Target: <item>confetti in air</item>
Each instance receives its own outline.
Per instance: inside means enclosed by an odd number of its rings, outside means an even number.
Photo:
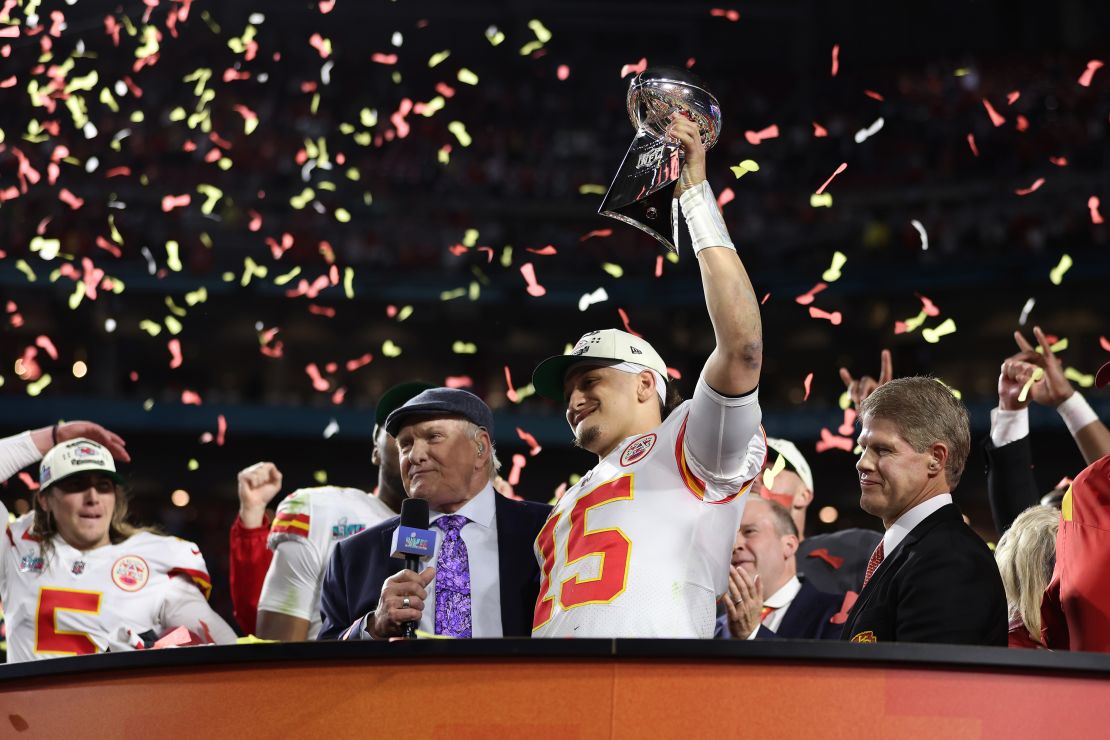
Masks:
[[[927,233],[924,227],[920,221],[913,219],[910,224],[915,228],[919,235],[922,250],[928,250],[929,242]]]

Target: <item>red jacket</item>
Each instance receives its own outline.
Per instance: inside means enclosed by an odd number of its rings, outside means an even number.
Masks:
[[[256,528],[245,528],[237,515],[230,532],[229,579],[234,615],[241,628],[248,634],[255,634],[258,605],[263,583],[273,555],[266,545],[270,527],[269,516],[264,517],[263,525]]]

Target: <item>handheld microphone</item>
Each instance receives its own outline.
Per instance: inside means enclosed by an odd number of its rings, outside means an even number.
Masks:
[[[406,569],[419,573],[421,566],[421,560],[432,556],[434,552],[436,533],[429,529],[429,511],[427,502],[421,499],[407,498],[402,503],[399,526],[393,535],[391,546],[391,557],[403,558]],[[404,625],[403,637],[414,638],[417,622],[409,622]]]

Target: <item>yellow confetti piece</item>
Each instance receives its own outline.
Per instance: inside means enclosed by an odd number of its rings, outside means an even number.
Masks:
[[[445,165],[449,163],[450,159],[450,153],[449,149],[447,145],[443,146],[437,152],[437,161],[441,164]]]
[[[261,280],[265,278],[268,272],[268,267],[257,265],[251,257],[244,258],[244,272],[240,281],[241,285],[245,287],[249,284],[252,277],[257,275]]]
[[[375,126],[378,120],[378,114],[376,109],[366,108],[362,108],[359,115],[360,124],[365,127],[368,128]]]
[[[532,30],[538,40],[543,43],[547,43],[552,37],[551,33],[539,19],[533,19],[528,21],[527,25],[530,30]]]
[[[469,286],[468,293],[468,299],[472,301],[476,301],[480,296],[480,286],[478,282],[472,281]]]
[[[677,253],[668,251],[666,255],[665,254],[665,259],[669,262],[673,264],[678,264],[679,260],[679,257]]]
[[[26,389],[28,396],[37,397],[52,381],[51,375],[47,373],[42,375],[37,381],[28,384]]]
[[[402,352],[401,347],[397,345],[391,340],[386,340],[382,345],[382,353],[385,357],[394,358],[400,356]]]
[[[938,378],[935,378],[936,382],[937,382],[943,386],[957,399],[962,399],[962,393],[957,389],[951,386]]]
[[[1055,285],[1060,285],[1064,275],[1073,265],[1073,259],[1067,254],[1063,254],[1057,266],[1050,271],[1050,281]]]
[[[460,68],[457,74],[457,79],[464,84],[477,85],[479,81],[479,77],[475,73],[464,67],[465,68]]]
[[[1072,367],[1067,367],[1064,372],[1066,378],[1076,383],[1084,388],[1088,388],[1094,385],[1095,380],[1095,376],[1090,374],[1085,374]]]
[[[357,168],[353,167],[348,168],[345,174],[348,179],[353,181],[357,181],[361,178],[360,172]]]
[[[449,132],[455,135],[461,146],[468,147],[472,142],[472,138],[468,133],[464,124],[460,121],[451,121],[447,127]]]
[[[953,73],[955,77],[963,77],[968,75],[972,72],[970,68],[963,67],[961,68],[957,68]]]
[[[451,54],[450,50],[444,50],[433,54],[429,59],[428,64],[429,69],[437,66],[447,59]]]
[[[30,282],[35,282],[37,278],[35,273],[28,263],[22,259],[18,259],[15,263],[16,268],[22,272],[27,277]]]
[[[176,306],[176,305],[170,296],[166,296],[164,300],[165,304],[172,314],[179,317],[185,317],[187,313],[186,309]]]
[[[506,37],[504,33],[499,30],[496,26],[490,25],[485,31],[485,36],[492,46],[497,46],[504,42]]]
[[[207,232],[202,232],[199,237],[202,244],[208,249],[212,249],[214,244],[212,239]]]
[[[48,261],[57,257],[60,251],[60,239],[49,239],[39,236],[34,236],[30,243],[30,251],[38,253],[41,258]]]
[[[477,346],[475,343],[471,343],[460,341],[455,341],[452,346],[452,351],[456,354],[477,354]]]
[[[349,299],[353,299],[355,296],[353,285],[355,274],[353,268],[347,266],[344,271],[343,287],[345,295]]]
[[[604,195],[606,191],[605,186],[598,184],[584,184],[579,186],[579,193],[585,195],[589,194]]]
[[[846,389],[840,396],[838,400],[838,405],[841,410],[846,410],[851,406],[851,402],[850,395]]]
[[[335,218],[338,222],[343,223],[347,223],[351,221],[351,215],[346,209],[342,208],[337,208],[334,213]]]
[[[522,46],[519,52],[521,56],[527,56],[540,49],[543,48],[544,43],[537,40],[533,40]]]
[[[832,207],[833,199],[830,193],[816,194],[817,193],[811,195],[810,200],[810,205],[815,208],[820,207]]]
[[[252,634],[244,637],[238,637],[235,643],[241,645],[250,644],[262,644],[280,642],[277,640],[262,639]]]
[[[432,633],[427,632],[423,630],[417,629],[414,634],[421,639],[450,640],[457,639],[452,636]]]
[[[500,263],[502,267],[508,268],[512,263],[513,247],[510,245],[506,245],[503,249],[500,258]]]
[[[157,336],[161,333],[162,329],[161,325],[149,319],[145,319],[139,322],[139,328],[146,332],[151,336]]]
[[[154,399],[146,399],[143,403],[143,409],[147,412],[151,411],[155,404]]]
[[[233,161],[229,158],[225,157],[221,157],[217,162],[217,167],[221,170],[225,172],[231,169],[233,165]]]
[[[274,285],[283,286],[291,281],[301,273],[301,266],[296,266],[289,272],[283,275],[277,276],[274,280]]]
[[[328,475],[326,470],[318,470],[313,473],[314,480],[319,484],[323,485],[327,483]]]
[[[205,196],[206,200],[201,207],[201,212],[206,215],[210,215],[213,211],[216,203],[223,195],[223,191],[212,185],[202,183],[197,186],[197,191]]]
[[[182,323],[175,317],[171,315],[165,317],[164,323],[169,332],[174,335],[180,334],[183,328]]]
[[[779,454],[773,466],[769,469],[765,470],[763,477],[763,483],[766,488],[773,489],[774,480],[785,468],[785,458],[780,454]]]
[[[518,403],[526,398],[535,394],[535,389],[531,382],[517,389],[517,401]]]
[[[1031,376],[1022,387],[1017,399],[1019,403],[1025,403],[1028,397],[1029,392],[1035,382],[1039,380],[1044,376],[1043,368],[1037,367]]]
[[[140,123],[145,120],[145,116],[144,112],[140,110],[136,110],[131,113],[129,120],[133,123]]]
[[[75,285],[73,290],[68,299],[68,305],[71,310],[75,310],[82,302],[85,296],[85,288],[84,284],[79,282]]]
[[[935,328],[926,328],[922,330],[922,336],[928,343],[937,343],[941,337],[956,332],[956,324],[952,318],[948,318]]]
[[[186,293],[185,298],[186,303],[190,306],[194,306],[207,301],[208,295],[206,287],[201,287],[193,292]]]
[[[737,179],[750,172],[755,172],[759,171],[759,166],[755,161],[748,159],[741,161],[737,166],[731,166],[730,169],[733,173],[736,179]]]
[[[315,194],[312,188],[307,187],[298,195],[290,198],[290,204],[295,208],[299,210],[303,209],[309,202],[315,198]]]
[[[465,230],[464,235],[461,241],[463,245],[469,248],[476,246],[480,233],[477,229],[469,228]]]
[[[841,269],[847,262],[847,257],[841,251],[836,251],[833,256],[831,267],[822,274],[822,280],[829,283],[834,282],[842,276]]]
[[[1069,340],[1065,337],[1060,339],[1049,347],[1050,351],[1055,354],[1068,348],[1069,344]],[[1043,350],[1042,347],[1038,345],[1035,350],[1038,353],[1043,354]]]
[[[171,240],[164,245],[167,253],[167,264],[172,271],[179,272],[182,270],[182,264],[180,259],[178,242]]]
[[[187,469],[192,472],[198,470],[200,466],[198,461],[194,458],[190,458],[187,463]]]
[[[448,301],[463,297],[466,293],[466,288],[459,288],[446,291],[442,291],[440,295],[440,301]]]
[[[148,25],[143,28],[141,45],[135,50],[135,57],[138,59],[144,59],[158,53],[159,49],[158,37],[159,33],[158,29],[152,25]]]
[[[119,245],[123,245],[123,240],[115,224],[114,215],[109,213],[108,220],[109,228],[112,241]]]
[[[927,318],[927,313],[923,310],[915,317],[905,320],[906,332],[911,333],[921,326]]]
[[[622,267],[613,263],[602,263],[602,269],[614,278],[620,278],[623,276],[624,272]]]

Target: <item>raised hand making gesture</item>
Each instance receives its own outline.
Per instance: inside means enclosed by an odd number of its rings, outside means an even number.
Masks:
[[[864,400],[878,387],[893,379],[891,351],[887,349],[881,350],[880,371],[878,380],[870,376],[865,375],[857,379],[853,377],[847,368],[843,367],[839,369],[840,376],[845,385],[851,401],[857,410]]]

